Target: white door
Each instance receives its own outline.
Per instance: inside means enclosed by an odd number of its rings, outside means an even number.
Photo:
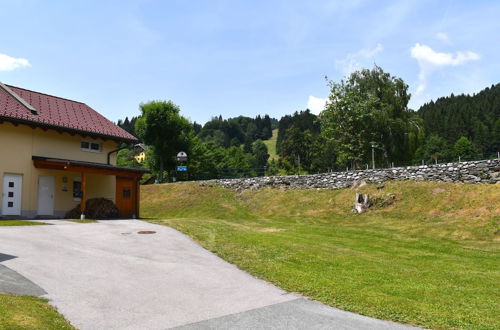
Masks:
[[[3,185],[2,196],[3,194],[2,203],[2,215],[21,215],[22,184],[22,175],[14,174],[4,174],[3,181]]]
[[[38,215],[54,215],[54,176],[39,176],[38,202]]]

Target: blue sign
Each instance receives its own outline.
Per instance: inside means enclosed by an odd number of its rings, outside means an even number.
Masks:
[[[177,171],[180,172],[184,172],[188,170],[187,166],[177,166]]]

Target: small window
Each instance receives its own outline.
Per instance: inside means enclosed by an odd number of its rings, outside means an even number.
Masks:
[[[75,179],[73,182],[73,200],[76,201],[80,201],[83,195],[83,193],[81,189],[81,181],[79,181],[79,178],[75,178]]]
[[[131,190],[129,189],[123,189],[123,198],[130,198],[131,196]]]
[[[85,151],[96,152],[100,152],[101,150],[101,143],[85,141],[81,141],[81,150]]]
[[[14,196],[14,192],[8,192],[8,196],[9,198],[13,198]]]
[[[8,205],[6,205],[10,208],[13,207],[13,202],[8,202]]]
[[[14,182],[8,182],[8,186],[9,188],[13,188],[14,186]]]

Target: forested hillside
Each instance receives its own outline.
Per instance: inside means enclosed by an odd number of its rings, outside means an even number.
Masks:
[[[123,120],[118,120],[117,125],[128,132],[129,133],[135,136],[137,136],[136,132],[135,131],[135,123],[139,117],[135,116],[136,117],[131,117],[130,121],[128,117],[127,117]]]
[[[339,82],[330,81],[330,101],[318,116],[307,109],[283,116],[279,121],[266,115],[253,118],[242,116],[225,119],[218,115],[203,125],[190,122],[180,115],[180,108],[171,101],[153,102],[141,104],[141,116],[118,121],[118,125],[138,137],[141,141],[150,146],[144,163],[138,165],[133,156],[136,151],[127,149],[121,150],[118,155],[118,164],[123,166],[146,167],[156,175],[170,179],[180,178],[176,171],[175,154],[182,149],[189,154],[188,172],[182,174],[182,179],[202,179],[264,175],[313,173],[372,167],[401,166],[480,159],[495,157],[500,149],[500,84],[494,85],[472,96],[464,95],[443,97],[424,105],[417,111],[413,111],[407,106],[411,96],[408,92],[408,86],[402,79],[385,72],[378,65],[371,69],[358,70]],[[277,157],[270,158],[269,149],[275,150]],[[276,135],[271,141],[274,129]]]
[[[318,135],[320,131],[320,124],[318,120],[316,115],[312,114],[308,108],[304,111],[296,112],[292,115],[286,115],[281,118],[278,124],[278,130],[277,143],[276,148],[279,155],[281,150],[281,145],[285,139],[288,130],[293,127],[303,132],[309,131],[311,134]]]
[[[244,143],[248,145],[259,139],[263,140],[267,140],[272,137],[272,133],[273,127],[272,120],[267,114],[263,118],[259,115],[254,118],[239,116],[234,118],[224,119],[221,116],[213,118],[203,126],[195,126],[195,131],[200,138],[207,142],[211,141],[218,145],[223,147],[238,146]]]
[[[423,118],[425,131],[428,136],[435,135],[444,138],[449,145],[453,144],[463,136],[466,137],[473,142],[479,157],[488,157],[497,153],[500,149],[500,83],[485,89],[477,94],[471,96],[467,95],[463,95],[443,97],[424,105],[418,110],[418,114]]]

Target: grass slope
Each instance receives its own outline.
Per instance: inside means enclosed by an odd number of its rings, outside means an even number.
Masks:
[[[26,296],[19,296],[0,293],[0,330],[29,329],[74,329],[66,319],[58,313],[53,307],[48,304],[46,299]]]
[[[32,221],[20,220],[0,220],[0,226],[24,226],[43,225],[47,225],[46,223],[36,222]]]
[[[268,153],[270,156],[269,160],[275,159],[276,161],[279,158],[276,152],[276,146],[278,131],[278,129],[274,129],[272,132],[272,137],[268,140],[263,141],[266,146],[267,146],[268,152]]]
[[[498,252],[500,209],[498,205],[500,190],[498,186],[419,182],[391,182],[381,192],[368,185],[359,191],[377,195],[392,193],[396,195],[396,204],[360,215],[350,213],[354,191],[349,189],[339,190],[266,190],[237,193],[217,187],[200,187],[195,183],[185,183],[144,186],[142,192],[142,215],[153,218],[152,222],[168,225],[184,232],[218,255],[241,268],[292,292],[298,292],[333,306],[370,316],[434,328],[499,328],[499,287],[500,279]]]

